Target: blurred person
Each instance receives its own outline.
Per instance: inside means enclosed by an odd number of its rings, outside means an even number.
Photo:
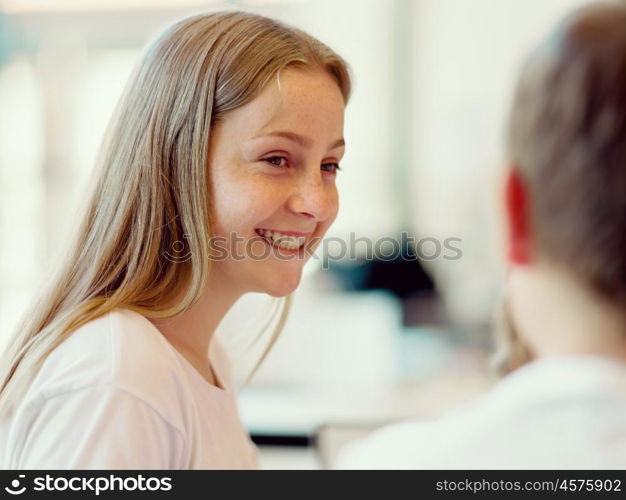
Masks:
[[[298,285],[306,258],[337,216],[338,196],[335,180],[344,149],[343,116],[351,86],[347,66],[337,54],[311,36],[270,19],[246,13],[230,12],[190,16],[167,29],[148,49],[127,85],[108,133],[86,212],[61,266],[13,336],[1,363],[0,422],[0,466],[18,469],[160,469],[257,468],[257,453],[238,416],[230,364],[225,353],[213,333],[227,311],[246,292],[261,292],[277,298],[288,297]],[[288,301],[276,310],[277,328],[267,345],[269,350],[287,316]]]
[[[342,450],[335,465],[340,468],[555,468],[625,468],[626,464],[626,8],[625,2],[589,5],[567,17],[527,60],[519,81],[510,116],[508,145],[509,165],[503,192],[509,266],[505,303],[501,313],[505,341],[498,362],[507,374],[490,392],[465,407],[430,421],[413,420],[389,426]]]

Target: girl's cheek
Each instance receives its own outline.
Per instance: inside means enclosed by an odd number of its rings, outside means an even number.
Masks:
[[[223,214],[224,224],[240,226],[246,221],[256,224],[272,216],[288,200],[291,187],[288,179],[273,175],[269,175],[254,171],[219,176],[215,184],[216,192],[217,212]]]

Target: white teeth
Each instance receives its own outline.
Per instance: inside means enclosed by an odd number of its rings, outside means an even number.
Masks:
[[[268,230],[260,229],[257,232],[271,242],[275,246],[276,246],[291,250],[296,250],[300,247],[305,243],[306,237],[302,236],[298,237],[299,236],[285,235],[275,231],[273,232]]]

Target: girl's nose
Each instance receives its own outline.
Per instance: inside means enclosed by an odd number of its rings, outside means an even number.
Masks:
[[[303,176],[289,201],[289,205],[290,210],[302,216],[314,219],[317,221],[322,221],[332,216],[335,210],[336,200],[336,190],[333,185],[325,182],[321,171],[317,168],[317,172],[311,175]]]

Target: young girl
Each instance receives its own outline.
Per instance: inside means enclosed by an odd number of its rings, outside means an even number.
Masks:
[[[256,15],[232,12],[194,16],[173,25],[152,44],[129,82],[107,136],[93,191],[78,234],[68,251],[64,265],[11,340],[1,365],[0,420],[0,463],[3,468],[72,469],[155,469],[256,468],[256,452],[238,417],[228,362],[212,333],[234,302],[246,292],[263,292],[275,297],[286,297],[297,287],[306,257],[335,218],[338,206],[335,178],[344,149],[343,116],[351,85],[344,61],[322,43],[300,31]],[[278,324],[283,324],[288,309],[285,303]]]

